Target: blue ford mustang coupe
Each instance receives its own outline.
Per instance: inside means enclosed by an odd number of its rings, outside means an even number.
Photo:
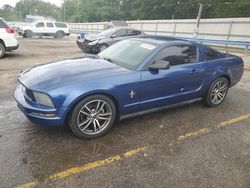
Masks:
[[[67,123],[75,135],[81,138],[94,138],[104,135],[114,125],[115,121],[129,117],[171,107],[182,104],[191,102],[201,98],[206,106],[213,107],[222,103],[226,96],[229,88],[233,86],[240,81],[243,73],[243,62],[241,58],[233,55],[225,54],[219,52],[206,46],[185,41],[180,41],[176,40],[168,41],[145,38],[139,39],[130,39],[119,42],[100,53],[96,56],[87,56],[83,58],[66,60],[33,67],[22,72],[18,78],[19,83],[14,93],[14,97],[18,106],[27,117],[28,119],[37,124],[52,126],[61,126]]]

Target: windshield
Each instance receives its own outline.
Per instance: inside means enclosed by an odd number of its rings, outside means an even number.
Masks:
[[[146,42],[137,40],[124,40],[120,42],[119,42],[103,51],[104,52],[99,53],[98,56],[118,65],[131,70],[135,70],[152,52],[156,47],[156,45],[151,43]]]
[[[109,29],[102,32],[97,35],[99,36],[110,36],[115,32],[118,30],[114,28],[113,29]]]

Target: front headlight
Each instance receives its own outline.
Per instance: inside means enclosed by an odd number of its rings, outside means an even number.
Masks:
[[[33,94],[35,99],[37,103],[42,105],[50,107],[54,107],[54,105],[50,97],[47,95],[43,93],[35,92],[33,90]]]
[[[95,45],[101,40],[99,39],[98,39],[94,41],[89,43],[89,45]]]

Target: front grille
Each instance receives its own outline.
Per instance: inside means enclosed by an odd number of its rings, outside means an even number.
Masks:
[[[93,42],[85,39],[83,43],[83,44],[87,44],[91,42]]]

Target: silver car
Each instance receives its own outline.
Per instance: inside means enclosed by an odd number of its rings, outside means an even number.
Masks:
[[[77,39],[77,41],[76,41],[79,48],[85,52],[90,53],[98,53],[104,50],[108,47],[124,39],[132,38],[137,37],[144,37],[145,35],[146,34],[142,31],[133,29],[125,28],[113,28],[106,30],[96,35],[94,34],[86,34],[83,39]]]

